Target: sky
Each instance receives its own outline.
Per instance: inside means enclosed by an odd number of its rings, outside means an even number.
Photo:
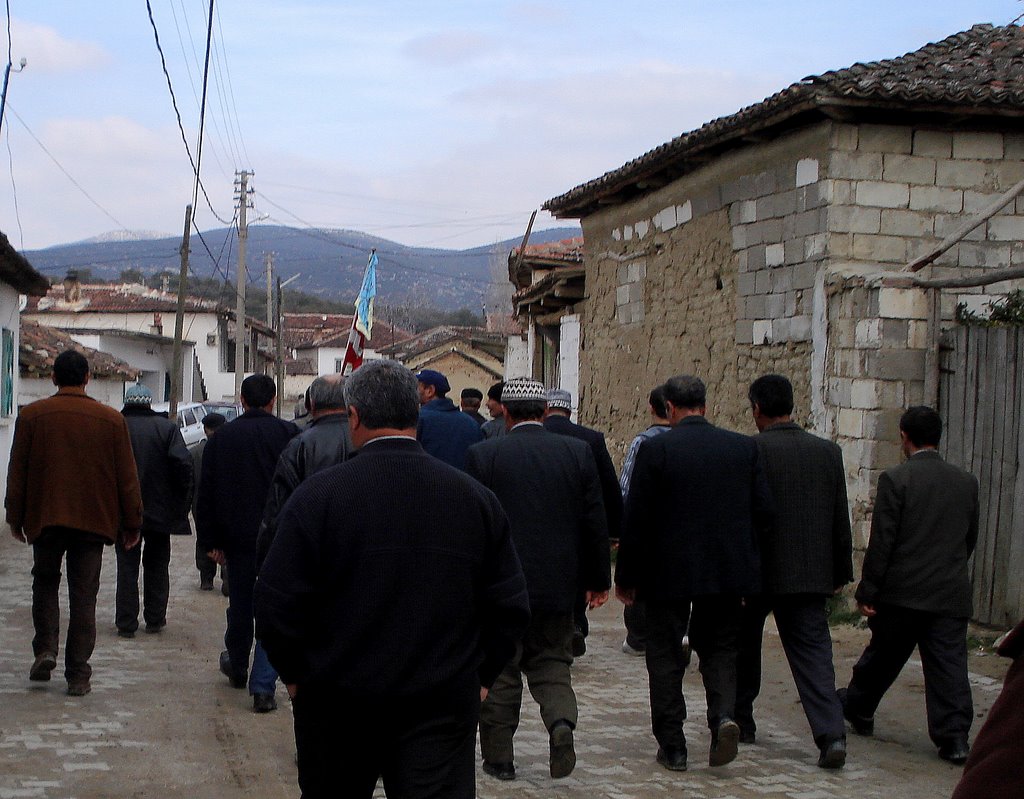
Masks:
[[[234,183],[238,170],[252,171],[249,223],[359,230],[409,245],[461,249],[521,236],[532,212],[545,201],[618,167],[686,131],[763,99],[808,75],[902,54],[982,22],[1006,25],[1024,12],[1022,0],[863,0],[859,2],[644,0],[442,0],[345,0],[217,0],[200,171],[203,186],[194,213],[199,230],[221,227],[235,218]],[[192,201],[194,173],[179,126],[144,0],[8,0],[12,69],[0,135],[0,229],[19,250],[30,250],[120,231],[181,235],[185,206]],[[196,160],[209,0],[149,0],[188,147]],[[541,213],[536,230],[562,224]]]

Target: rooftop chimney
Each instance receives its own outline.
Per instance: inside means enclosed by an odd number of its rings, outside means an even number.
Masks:
[[[71,268],[67,273],[63,283],[64,289],[64,298],[67,303],[76,303],[80,301],[81,297],[81,286],[79,279],[78,272]]]

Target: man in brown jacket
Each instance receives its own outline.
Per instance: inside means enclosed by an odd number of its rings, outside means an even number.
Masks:
[[[69,618],[65,654],[65,674],[69,695],[82,696],[90,692],[91,658],[96,638],[95,608],[99,586],[103,544],[113,544],[120,533],[127,548],[138,544],[142,522],[141,494],[127,426],[121,414],[85,395],[90,374],[87,359],[75,350],[61,352],[54,362],[53,381],[58,388],[56,395],[31,404],[21,411],[16,424],[10,460],[6,501],[7,519],[15,539],[32,544],[34,552],[32,616],[35,630],[30,680],[47,681],[56,665],[59,631],[59,583],[65,554],[69,599]]]

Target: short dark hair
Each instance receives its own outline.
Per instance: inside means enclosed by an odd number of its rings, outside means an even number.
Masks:
[[[203,417],[202,422],[203,427],[211,431],[216,430],[227,422],[227,420],[225,416],[219,413],[213,412]]]
[[[749,387],[748,398],[752,406],[756,404],[761,414],[769,418],[776,418],[791,415],[794,407],[793,388],[791,383],[785,376],[777,374],[769,374],[757,378]]]
[[[943,425],[941,417],[933,408],[926,406],[911,406],[901,417],[899,424],[900,430],[906,433],[912,444],[917,447],[937,447],[941,439]]]
[[[483,401],[483,393],[479,389],[473,388],[466,388],[461,391],[461,399],[475,399],[479,401]]]
[[[498,381],[489,388],[487,392],[487,397],[492,400],[497,402],[501,402],[501,398],[505,383],[502,381]]]
[[[649,403],[657,418],[667,418],[667,408],[665,400],[665,389],[664,385],[660,385],[651,390],[649,397]]]
[[[344,389],[346,404],[356,409],[361,424],[371,430],[386,428],[405,430],[416,426],[419,415],[418,381],[415,373],[396,361],[390,360],[366,361],[346,379]]]
[[[504,406],[508,415],[514,422],[529,421],[537,420],[543,417],[547,404],[545,400],[515,400],[504,403]]]
[[[679,375],[671,378],[664,384],[665,397],[666,401],[679,408],[694,409],[706,406],[706,386],[700,378],[690,375]]]
[[[56,383],[59,387],[77,387],[85,384],[89,371],[89,363],[85,356],[76,350],[66,350],[58,355],[54,361],[53,372]]]
[[[260,374],[254,374],[244,379],[241,384],[240,394],[250,408],[264,408],[276,397],[276,387],[273,379],[266,375]]]

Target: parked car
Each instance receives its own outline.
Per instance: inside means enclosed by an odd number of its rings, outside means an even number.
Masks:
[[[178,426],[187,447],[190,449],[206,438],[202,420],[208,412],[202,403],[189,402],[179,404],[177,410]],[[152,403],[152,409],[157,412],[166,414],[169,410],[169,402]]]
[[[224,416],[228,423],[243,414],[243,409],[240,403],[236,403],[227,401],[206,401],[203,405],[207,413],[218,413]]]

